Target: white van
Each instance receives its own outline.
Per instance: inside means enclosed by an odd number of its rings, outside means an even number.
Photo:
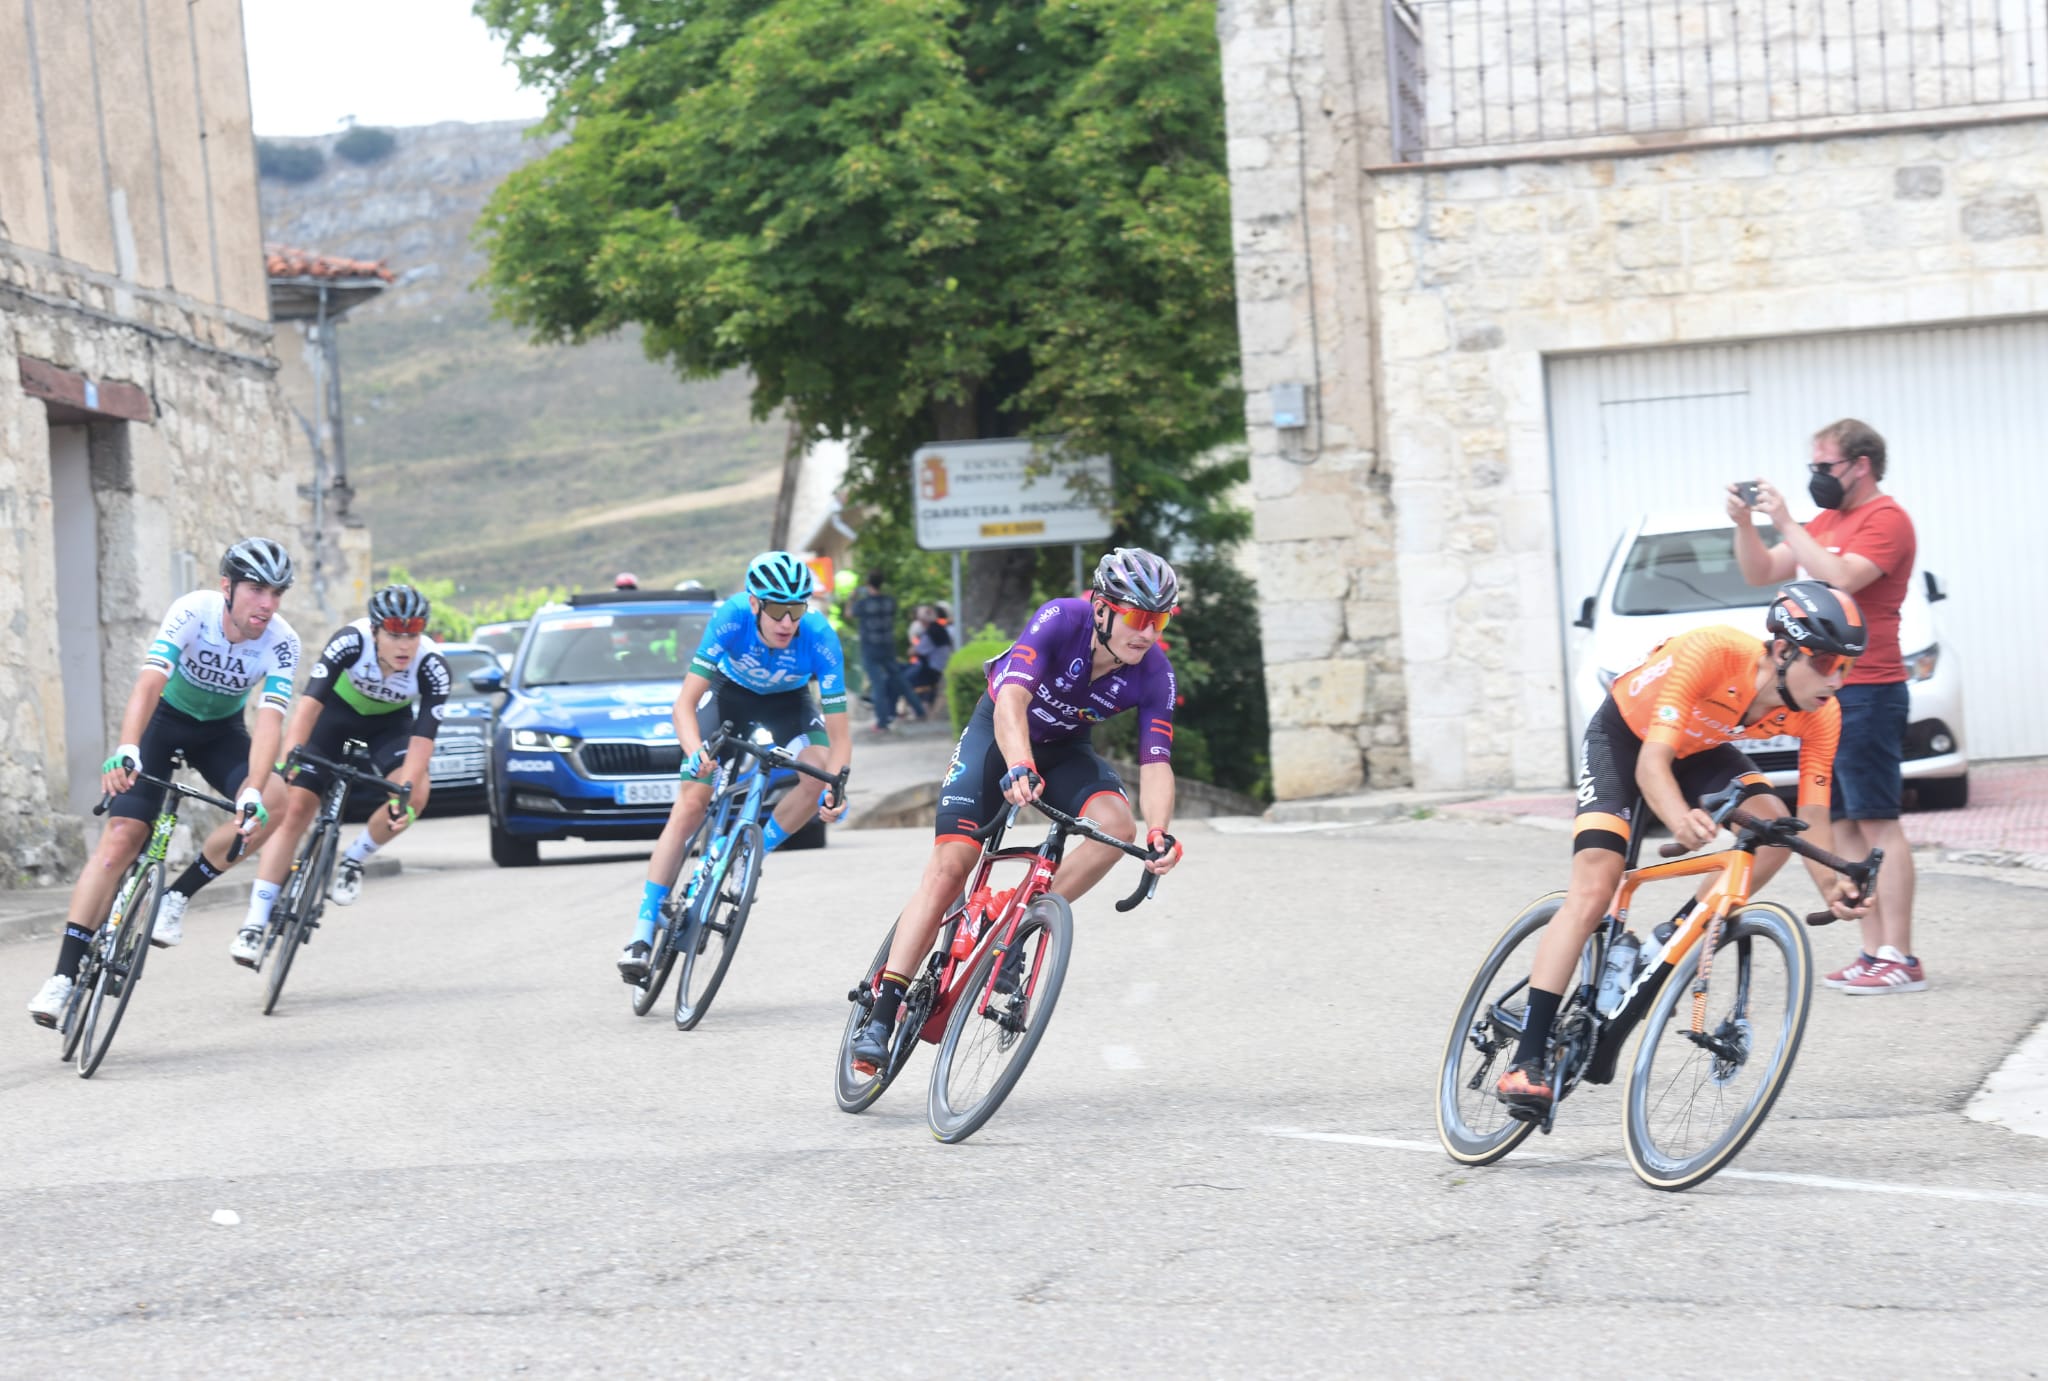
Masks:
[[[1701,626],[1727,624],[1764,637],[1763,618],[1774,587],[1752,587],[1743,578],[1734,558],[1733,529],[1725,514],[1692,511],[1643,515],[1618,538],[1596,593],[1584,597],[1571,648],[1570,704],[1573,732],[1580,735],[1616,675],[1640,663],[1652,647],[1673,635]],[[1932,604],[1947,598],[1933,573],[1923,572],[1910,586],[1901,610],[1900,639],[1908,674],[1910,704],[1903,770],[1908,793],[1921,808],[1952,809],[1968,803],[1968,775],[1961,677],[1954,650],[1939,642]],[[1796,783],[1797,740],[1789,738],[1736,742],[1780,788]],[[1776,529],[1760,520],[1759,531],[1767,547],[1778,542]]]

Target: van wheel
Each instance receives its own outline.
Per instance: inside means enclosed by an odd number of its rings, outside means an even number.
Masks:
[[[538,841],[512,836],[493,819],[489,828],[490,852],[493,863],[500,867],[530,867],[539,863]]]

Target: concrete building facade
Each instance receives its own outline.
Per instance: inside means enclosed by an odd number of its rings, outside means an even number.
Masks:
[[[2048,54],[2048,18],[1978,5],[1731,4],[1655,27],[1632,20],[1643,8],[1595,3],[1538,26],[1519,8],[1452,0],[1226,0],[1219,8],[1228,107],[1242,333],[1277,795],[1286,798],[1404,784],[1433,788],[1554,787],[1569,779],[1565,684],[1588,538],[1560,508],[1608,464],[1712,515],[1723,483],[1761,471],[1796,493],[1810,431],[1853,411],[1893,437],[1888,485],[1921,523],[1921,559],[1980,597],[1954,604],[1973,701],[2032,683],[2048,660],[2008,653],[1989,613],[1994,553],[2028,549],[2019,512],[1951,501],[1958,462],[1977,466],[1977,484],[2034,491],[2010,456],[2032,451],[2035,424],[2017,414],[1988,440],[2003,455],[1955,454],[1975,406],[1918,373],[1823,368],[1852,345],[1968,364],[1994,327],[2048,322],[2048,77],[2024,62],[2025,44]],[[1754,454],[1699,426],[1684,404],[1757,392],[1719,378],[1762,343],[1811,384],[1812,418]],[[1554,383],[1567,362],[1647,359],[1658,350],[1676,380],[1566,420]],[[1664,408],[1666,447],[1624,454],[1611,404]],[[1992,755],[2048,751],[2023,729],[1999,730]],[[2047,378],[2048,330],[2021,339]],[[1899,389],[1924,389],[1927,406],[1907,421]]]
[[[83,858],[86,813],[98,798],[97,777],[154,625],[175,596],[211,583],[220,551],[241,534],[293,532],[298,504],[286,462],[288,416],[276,388],[239,0],[102,0],[93,4],[22,3],[0,23],[0,245],[0,520],[14,537],[0,547],[0,805],[0,887],[68,880]]]

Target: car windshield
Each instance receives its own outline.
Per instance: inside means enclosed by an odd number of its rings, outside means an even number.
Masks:
[[[593,612],[545,620],[531,629],[520,677],[525,687],[652,681],[679,681],[683,677],[709,618],[706,612]]]
[[[1627,553],[1615,590],[1613,610],[1621,615],[1653,615],[1730,608],[1762,607],[1768,605],[1774,586],[1752,586],[1743,578],[1735,558],[1733,527],[1640,535]],[[1767,548],[1778,540],[1775,527],[1761,524],[1756,530]]]
[[[458,701],[489,700],[494,698],[491,694],[477,690],[469,683],[469,677],[476,672],[497,668],[500,664],[495,657],[486,652],[474,650],[443,650],[442,654],[450,669],[452,684],[449,699]]]
[[[475,640],[501,656],[508,658],[517,651],[525,628],[524,624],[477,630]]]

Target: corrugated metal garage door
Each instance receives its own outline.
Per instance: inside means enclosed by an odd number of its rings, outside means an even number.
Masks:
[[[1889,463],[1884,489],[1904,505],[1916,523],[1920,569],[1935,571],[1952,597],[1935,608],[1941,636],[1964,667],[1968,736],[1972,758],[2048,755],[2048,717],[2038,691],[2048,680],[2048,566],[2048,319],[1993,324],[1796,338],[1722,346],[1624,352],[1549,360],[1548,384],[1563,620],[1570,623],[1582,598],[1595,590],[1617,533],[1632,516],[1646,510],[1701,509],[1718,515],[1726,482],[1761,474],[1797,498],[1794,512],[1809,511],[1804,494],[1811,433],[1839,417],[1855,416],[1875,426],[1887,439]]]

